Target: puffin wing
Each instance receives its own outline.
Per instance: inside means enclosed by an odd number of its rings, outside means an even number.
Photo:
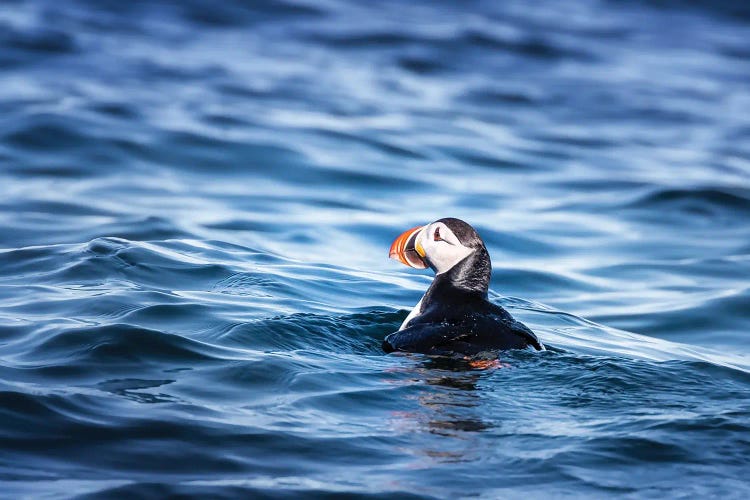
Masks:
[[[521,323],[514,320],[493,320],[488,318],[467,324],[433,323],[419,323],[393,333],[386,337],[383,343],[383,349],[387,352],[399,351],[438,355],[449,355],[457,353],[468,355],[473,355],[487,351],[514,349],[522,349],[531,346],[538,350],[544,349],[541,344],[531,330]]]
[[[509,330],[514,334],[523,337],[529,345],[533,346],[537,350],[544,350],[545,348],[534,332],[524,324],[514,319],[507,310],[500,306],[487,301],[486,304],[489,312],[496,316],[501,323],[504,330]]]
[[[537,350],[545,350],[544,346],[532,330],[522,323],[514,319],[509,325],[509,326],[513,331],[527,339],[529,344]]]
[[[384,351],[388,353],[396,351],[440,355],[449,355],[455,352],[462,352],[464,349],[451,349],[450,344],[471,335],[463,332],[455,325],[447,324],[425,324],[419,323],[393,333],[384,338],[383,347]]]

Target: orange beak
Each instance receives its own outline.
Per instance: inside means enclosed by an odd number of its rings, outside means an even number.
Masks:
[[[419,233],[425,226],[420,226],[408,230],[401,234],[392,244],[389,251],[389,257],[398,260],[402,263],[413,268],[420,269],[424,269],[428,267],[424,259],[424,251],[416,240]]]

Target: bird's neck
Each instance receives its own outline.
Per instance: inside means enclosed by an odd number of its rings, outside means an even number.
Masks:
[[[425,295],[425,299],[434,299],[446,295],[468,295],[486,299],[488,295],[489,284],[491,276],[491,263],[486,247],[482,247],[460,261],[449,270],[437,275]]]

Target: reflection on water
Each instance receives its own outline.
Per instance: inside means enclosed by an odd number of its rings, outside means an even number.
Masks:
[[[430,385],[448,389],[444,392],[437,392],[420,398],[419,402],[425,409],[434,413],[434,417],[428,421],[429,431],[439,435],[459,437],[460,433],[481,431],[491,427],[491,424],[484,422],[478,412],[481,411],[479,398],[480,394],[475,393],[479,376],[469,374],[462,376],[442,376],[434,378],[426,378],[425,382]]]

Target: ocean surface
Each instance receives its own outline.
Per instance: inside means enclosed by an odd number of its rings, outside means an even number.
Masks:
[[[282,498],[605,498],[750,497],[750,7],[746,2],[498,1],[204,1],[158,2],[7,0],[0,5],[0,498],[157,498],[167,496]],[[500,366],[483,370],[467,362],[416,355],[384,355],[380,341],[397,328],[431,281],[429,272],[411,270],[387,258],[390,243],[403,230],[447,216],[463,218],[479,229],[494,261],[491,298],[539,334],[547,352],[502,352]]]

